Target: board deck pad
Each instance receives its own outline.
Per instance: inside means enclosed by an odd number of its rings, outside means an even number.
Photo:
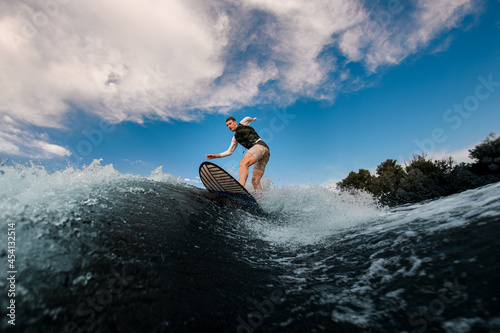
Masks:
[[[241,200],[249,204],[258,205],[256,201],[250,193],[235,179],[226,171],[218,166],[210,162],[203,162],[200,166],[199,170],[200,178],[202,182],[209,192],[227,196]]]

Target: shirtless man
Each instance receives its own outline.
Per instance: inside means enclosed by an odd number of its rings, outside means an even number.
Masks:
[[[234,117],[229,117],[226,121],[226,125],[230,131],[235,132],[230,147],[225,152],[218,154],[209,154],[205,156],[208,160],[230,156],[237,147],[238,143],[240,144],[248,150],[239,164],[239,183],[243,186],[245,186],[249,171],[249,167],[254,164],[252,180],[252,185],[257,193],[261,193],[261,186],[260,181],[264,173],[265,169],[270,157],[269,148],[256,132],[249,124],[258,118],[245,117],[238,125]]]

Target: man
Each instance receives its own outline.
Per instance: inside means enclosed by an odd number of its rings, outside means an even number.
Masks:
[[[239,183],[243,186],[245,186],[249,171],[249,167],[254,164],[252,180],[252,185],[257,193],[261,193],[261,186],[260,181],[263,175],[270,156],[269,148],[249,124],[258,118],[245,117],[238,125],[234,117],[229,117],[226,121],[226,125],[230,131],[235,132],[229,149],[222,153],[218,154],[209,154],[205,157],[210,160],[216,158],[220,158],[232,155],[238,144],[239,143],[248,150],[239,164]]]

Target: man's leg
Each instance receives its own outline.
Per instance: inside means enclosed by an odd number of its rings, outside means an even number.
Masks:
[[[260,194],[261,192],[262,187],[261,186],[260,181],[264,173],[263,171],[258,169],[254,166],[253,172],[252,183],[254,188],[256,192]]]
[[[248,170],[251,165],[255,164],[255,159],[252,155],[247,152],[244,156],[239,165],[239,183],[243,186],[245,186],[249,171]]]

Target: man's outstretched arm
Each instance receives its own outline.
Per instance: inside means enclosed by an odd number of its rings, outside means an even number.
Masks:
[[[248,116],[244,118],[239,122],[243,125],[248,125],[252,122],[258,119],[256,118],[248,117]]]
[[[218,154],[207,154],[206,157],[209,160],[216,158],[220,158],[225,157],[232,155],[238,144],[236,140],[233,135],[230,147],[225,152]]]

